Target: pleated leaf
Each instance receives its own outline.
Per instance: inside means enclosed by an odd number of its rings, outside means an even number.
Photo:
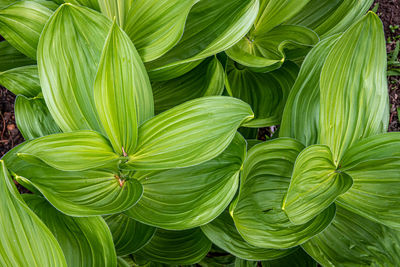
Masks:
[[[318,143],[320,95],[320,85],[319,83],[321,71],[326,58],[333,46],[336,42],[339,35],[336,35],[323,40],[314,47],[307,56],[303,63],[295,83],[292,88],[283,112],[282,121],[279,135],[282,137],[291,137],[300,141],[307,146]]]
[[[193,99],[205,96],[215,96],[222,95],[224,88],[224,69],[221,63],[215,56],[204,61],[194,69],[181,77],[166,81],[153,82],[152,85],[154,97],[156,114],[167,110],[185,102]]]
[[[342,169],[352,177],[354,181],[353,187],[345,194],[338,198],[339,203],[351,211],[369,219],[386,225],[395,229],[400,230],[400,224],[398,219],[400,215],[399,203],[400,199],[400,133],[394,132],[374,136],[363,140],[357,143],[346,152],[342,161]]]
[[[68,215],[76,217],[102,215],[119,213],[133,206],[140,198],[143,192],[143,188],[137,180],[126,177],[111,169],[82,171],[77,172],[71,171],[61,171],[44,164],[40,165],[36,165],[21,159],[17,155],[20,150],[24,149],[25,143],[10,151],[3,157],[4,161],[8,164],[11,171],[17,175],[27,180],[30,185],[35,187],[55,208]]]
[[[94,93],[95,103],[100,119],[104,128],[115,151],[121,155],[134,153],[137,142],[138,134],[138,126],[150,118],[154,116],[153,100],[150,82],[143,64],[134,46],[127,35],[114,23],[107,38],[100,61],[98,70],[94,85]]]
[[[0,44],[0,71],[2,72],[16,68],[29,65],[33,65],[36,64],[35,60],[29,58],[20,52],[9,43],[10,42],[5,41],[1,41]],[[5,81],[3,80],[2,79],[1,83]]]
[[[321,88],[320,93],[321,100],[320,107],[320,143],[328,145],[331,149],[336,165],[345,152],[345,150],[360,139],[386,131],[388,123],[388,98],[386,76],[386,60],[385,41],[382,24],[377,15],[371,12],[345,32],[335,45],[327,58],[321,73],[320,84]]]
[[[76,132],[54,134],[35,139],[25,144],[23,148],[19,151],[18,156],[22,157],[28,160],[33,157],[39,159],[54,168],[65,171],[78,171],[91,169],[105,165],[109,163],[116,162],[120,157],[113,151],[109,141],[99,134],[93,131],[78,131]]]
[[[206,236],[216,245],[220,248],[230,253],[239,258],[254,261],[266,260],[270,260],[280,258],[293,253],[293,249],[284,250],[280,250],[261,248],[251,245],[248,243],[240,236],[228,211],[226,210],[218,217],[214,220],[207,224],[201,227],[201,229]]]
[[[126,215],[122,213],[104,217],[109,227],[112,234],[115,247],[117,254],[122,256],[131,254],[142,248],[144,246],[150,241],[154,234],[156,230],[154,227],[146,225],[134,220]]]
[[[299,68],[293,63],[286,64],[285,67],[273,72],[265,73],[256,73],[245,67],[239,65],[231,60],[229,60],[227,64],[226,73],[226,78],[225,82],[228,93],[232,96],[241,99],[249,104],[255,112],[255,119],[243,126],[258,128],[280,124],[282,113],[289,93],[291,88],[294,83]]]
[[[266,248],[284,249],[293,247],[303,243],[326,228],[332,220],[335,214],[335,205],[333,204],[319,215],[315,218],[303,225],[294,225],[289,219],[282,209],[282,202],[288,190],[293,168],[297,157],[304,147],[301,143],[293,139],[285,138],[276,139],[257,145],[250,149],[246,158],[242,171],[240,189],[238,196],[231,205],[230,212],[236,227],[243,238],[249,243],[255,246]]]
[[[217,217],[229,204],[237,191],[239,179],[239,174],[246,152],[246,142],[240,134],[237,133],[231,144],[224,152],[214,159],[192,167],[172,169],[158,172],[138,172],[135,176],[142,184],[144,188],[144,194],[140,201],[125,213],[133,218],[144,223],[166,229],[177,230],[181,230],[196,227],[207,223]]]
[[[128,13],[132,5],[133,0],[98,0],[98,4],[100,8],[100,11],[105,15],[111,20],[115,20],[116,22],[121,28],[124,27],[126,19],[128,18]]]
[[[190,230],[178,231],[171,231],[160,229],[158,229],[149,244],[136,253],[138,255],[152,261],[172,265],[187,265],[197,263],[207,254],[211,247],[211,243],[198,227]]]
[[[132,0],[132,6],[127,17],[124,29],[135,45],[144,62],[152,61],[162,56],[177,44],[182,36],[184,31],[186,21],[190,10],[200,0],[188,0],[184,1],[178,0]]]
[[[23,200],[16,188],[6,168],[3,159],[0,162],[1,167],[0,178],[0,197],[1,201],[0,210],[0,233],[1,237],[0,248],[0,262],[1,266],[35,266],[39,267],[46,266],[67,266],[63,253],[57,241],[50,231],[40,219],[31,211]]]
[[[252,119],[254,115],[250,107],[245,103],[235,98],[219,96],[205,97],[186,102],[167,111],[160,114],[146,122],[139,129],[139,133],[137,151],[129,159],[125,167],[131,169],[142,169],[153,170],[186,167],[202,163],[215,157],[227,148],[234,137],[237,129],[242,124]]]
[[[202,0],[192,8],[187,19],[183,35],[178,44],[161,57],[154,61],[149,62],[147,66],[150,78],[158,72],[165,72],[162,74],[167,75],[169,71],[164,70],[175,66],[205,58],[223,51],[234,45],[238,41],[248,32],[253,24],[258,12],[259,4],[259,0],[228,0],[224,1]]]
[[[100,58],[107,34],[112,24],[106,17],[88,8],[64,3],[55,13],[46,25],[42,33],[38,47],[38,65],[43,94],[50,112],[57,123],[64,132],[91,129],[101,132],[103,131],[95,108],[93,87]]]
[[[76,5],[80,5],[88,7],[95,10],[100,11],[100,9],[99,0],[64,0],[65,3],[70,3]]]
[[[32,65],[28,66],[24,66],[8,70],[0,73],[0,85],[6,88],[12,92],[16,95],[23,95],[29,97],[34,97],[38,95],[41,91],[40,83],[38,75],[37,66]]]
[[[336,217],[327,229],[301,246],[316,260],[323,266],[344,266],[348,267],[359,266],[395,266],[400,264],[400,245],[399,247],[400,237],[399,232],[378,224],[338,206]]]
[[[36,54],[39,37],[46,22],[53,13],[57,6],[56,4],[50,1],[42,1],[48,3],[47,5],[34,1],[18,1],[13,4],[5,8],[0,10],[0,34],[11,44],[21,52],[32,59],[36,59]]]
[[[49,204],[45,198],[37,195],[25,194],[23,197],[29,208],[37,214],[50,230],[58,241],[64,253],[68,266],[116,266],[117,260],[113,242],[111,234],[104,220],[100,217],[71,217],[62,213]]]
[[[301,152],[296,160],[294,167],[293,172],[288,191],[284,200],[282,208],[294,224],[299,225],[306,223],[315,217],[331,205],[339,195],[344,194],[353,184],[352,178],[345,173],[342,173],[333,163],[332,153],[328,147],[323,145],[313,145],[306,148]]]
[[[19,130],[23,136],[25,140],[29,140],[48,135],[61,132],[61,129],[57,125],[54,120],[51,116],[43,99],[39,98],[29,99],[22,95],[18,95],[16,99],[15,104],[15,119]]]

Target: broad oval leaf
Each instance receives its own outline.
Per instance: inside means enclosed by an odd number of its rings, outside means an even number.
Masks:
[[[124,29],[135,45],[144,62],[152,61],[162,56],[176,45],[182,37],[189,12],[191,9],[199,0],[188,0],[184,1],[178,0],[132,0],[132,7],[129,11]]]
[[[140,201],[133,207],[125,213],[138,221],[151,225],[166,229],[179,230],[187,229],[203,225],[217,217],[230,203],[237,191],[239,179],[239,174],[246,152],[246,145],[245,141],[241,135],[237,133],[230,145],[223,153],[211,160],[195,166],[184,168],[179,168],[162,171],[148,172],[138,172],[134,177],[138,179],[142,184],[144,188],[144,194]]]
[[[26,194],[22,197],[31,210],[35,212],[39,217],[48,227],[58,241],[64,253],[68,266],[111,266],[116,266],[117,260],[112,237],[107,225],[101,217],[71,217],[64,214],[57,210],[46,201],[46,199],[40,196],[30,194]]]
[[[0,172],[0,198],[1,202],[0,209],[0,234],[1,238],[0,247],[0,264],[3,266],[35,266],[39,267],[46,266],[67,266],[64,256],[59,244],[50,231],[34,212],[29,209],[17,190],[6,168],[3,160],[0,160],[1,169]]]
[[[397,266],[400,262],[400,236],[399,232],[381,225],[349,211],[343,208],[338,205],[337,213],[331,225],[324,231],[302,245],[306,252],[319,262],[322,266],[344,266],[348,267],[359,266]]]
[[[111,169],[82,171],[77,172],[71,171],[61,171],[53,168],[43,163],[39,166],[23,160],[17,156],[18,152],[23,149],[26,143],[24,143],[10,150],[3,158],[8,165],[11,171],[17,175],[24,178],[30,186],[34,186],[52,205],[62,212],[70,216],[75,216],[79,217],[86,216],[105,215],[119,213],[133,206],[140,198],[143,192],[143,187],[138,181],[129,177],[124,177],[116,171]]]
[[[134,220],[126,215],[122,213],[104,217],[109,227],[112,234],[115,247],[117,254],[121,256],[131,254],[142,248],[144,246],[150,241],[154,234],[156,230],[153,226],[146,225]]]
[[[218,217],[209,223],[201,227],[201,229],[206,236],[216,245],[220,248],[230,253],[239,258],[254,261],[266,260],[270,260],[280,258],[290,254],[294,252],[294,249],[282,250],[260,248],[252,245],[248,243],[240,236],[228,211],[226,210]]]
[[[339,35],[335,35],[325,39],[318,43],[310,52],[305,59],[300,70],[300,72],[292,88],[283,112],[282,121],[279,135],[282,137],[289,137],[297,139],[307,146],[318,143],[320,95],[320,76],[323,65],[331,49],[338,39]]]
[[[0,85],[6,88],[12,92],[16,95],[23,95],[29,97],[36,97],[41,91],[40,83],[38,75],[37,66],[28,65],[30,66],[24,66],[8,70],[0,73]]]
[[[134,46],[127,35],[114,22],[106,41],[100,61],[98,70],[94,85],[94,97],[96,106],[100,120],[104,128],[115,151],[121,155],[134,153],[137,142],[138,126],[150,118],[154,116],[153,99],[150,82],[143,64]]]
[[[164,75],[168,75],[168,71],[164,70],[175,66],[205,58],[223,51],[234,45],[238,41],[249,31],[258,13],[259,4],[259,0],[228,0],[222,1],[206,0],[202,0],[193,7],[189,13],[183,35],[178,44],[161,57],[154,61],[148,62],[147,67],[150,77],[164,71]]]
[[[241,177],[241,182],[239,194],[231,205],[230,210],[231,215],[240,234],[247,242],[257,247],[281,249],[290,248],[298,245],[306,241],[323,230],[329,225],[335,214],[335,205],[333,204],[327,209],[315,218],[303,225],[294,225],[289,219],[282,209],[282,203],[288,189],[294,164],[297,157],[304,147],[301,143],[293,139],[285,138],[279,138],[255,146],[249,151],[244,164]]]
[[[207,254],[211,247],[211,243],[202,232],[199,228],[192,229],[181,231],[170,231],[161,229],[157,229],[156,233],[150,242],[143,248],[136,253],[137,255],[152,261],[172,265],[185,265],[194,264],[200,261]]]
[[[333,153],[334,164],[337,164],[347,149],[360,139],[386,131],[388,123],[388,98],[386,76],[386,58],[385,41],[382,24],[377,15],[371,12],[346,31],[331,50],[322,69],[320,81],[320,143],[328,145]]]
[[[36,54],[39,37],[46,22],[53,13],[57,6],[56,4],[50,1],[43,1],[43,4],[37,1],[18,1],[13,4],[5,8],[0,10],[0,34],[16,48],[24,54],[33,59],[36,59]],[[47,2],[47,5],[43,5]]]
[[[289,63],[277,71],[266,73],[256,73],[245,67],[239,65],[231,60],[228,60],[226,71],[226,75],[225,82],[228,93],[232,96],[241,99],[249,104],[253,108],[256,118],[243,126],[258,128],[280,124],[283,109],[290,90],[296,78],[298,67],[293,63]]]
[[[43,95],[50,112],[57,123],[64,132],[93,129],[99,132],[103,131],[95,108],[93,87],[100,58],[107,34],[111,26],[111,22],[105,17],[97,12],[85,7],[68,4],[63,4],[54,14],[43,29],[38,46],[38,66]]]
[[[119,160],[120,158],[113,150],[108,140],[101,135],[93,131],[79,131],[75,132],[54,134],[35,139],[28,142],[19,150],[18,155],[28,160],[32,157],[37,158],[54,168],[65,171],[78,171],[91,169],[105,165]]]
[[[400,224],[398,219],[400,215],[400,150],[400,133],[395,132],[372,136],[357,143],[347,150],[341,163],[343,171],[349,174],[354,179],[354,185],[347,193],[339,197],[337,201],[347,209],[369,219],[386,225],[395,229],[400,230]]]
[[[0,44],[0,71],[5,71],[24,66],[37,64],[36,63],[36,61],[30,58],[29,58],[20,52],[9,43],[10,42],[5,41],[1,41]]]
[[[129,161],[124,166],[130,169],[142,169],[153,170],[186,167],[202,163],[215,157],[226,149],[234,137],[237,129],[242,124],[252,119],[254,115],[250,107],[245,103],[240,100],[230,97],[214,96],[212,97],[205,97],[186,102],[160,114],[146,122],[139,129],[139,133],[137,151],[129,157]]]
[[[37,98],[29,99],[22,95],[18,95],[16,99],[15,104],[15,119],[19,130],[23,136],[25,140],[29,140],[47,135],[61,132],[61,129],[59,128],[50,114],[45,103],[43,99]]]
[[[282,208],[294,224],[299,225],[306,223],[315,217],[331,205],[338,196],[345,193],[352,186],[353,182],[351,177],[345,173],[342,173],[333,162],[332,153],[328,147],[323,145],[313,145],[304,149],[297,158],[294,167],[293,172],[288,191],[284,200]]]
[[[182,76],[171,80],[154,82],[152,83],[153,95],[154,93],[155,108],[156,114],[167,110],[185,102],[193,99],[205,96],[215,96],[222,95],[224,88],[224,69],[219,60],[215,57],[210,58],[205,60],[198,66],[189,72]]]

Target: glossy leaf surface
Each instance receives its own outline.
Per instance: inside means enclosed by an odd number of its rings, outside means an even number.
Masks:
[[[0,73],[0,85],[6,88],[12,92],[16,95],[23,95],[29,97],[34,97],[38,95],[41,91],[40,83],[38,75],[37,66],[31,65],[27,66],[24,66],[8,70]]]

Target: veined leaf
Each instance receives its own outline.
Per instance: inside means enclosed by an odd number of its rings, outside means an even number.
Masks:
[[[224,69],[221,63],[215,56],[204,61],[194,69],[183,76],[167,81],[153,82],[152,85],[154,97],[156,114],[167,110],[185,102],[193,99],[205,96],[222,95],[224,88]]]
[[[99,0],[64,0],[66,4],[67,3],[70,3],[76,5],[80,5],[88,7],[95,10],[100,11],[100,9]]]
[[[232,46],[243,37],[250,29],[258,13],[259,4],[259,0],[228,0],[222,1],[206,0],[202,0],[191,9],[186,24],[183,35],[179,43],[164,55],[156,60],[149,62],[146,66],[150,73],[150,77],[171,67],[205,58],[225,50]],[[163,74],[168,74],[168,71]]]
[[[137,180],[122,175],[116,171],[107,169],[101,170],[94,170],[74,172],[75,171],[61,171],[50,167],[44,164],[38,166],[23,160],[16,155],[25,147],[25,143],[14,148],[3,157],[4,161],[8,164],[11,171],[19,176],[23,177],[29,181],[30,185],[35,187],[53,206],[67,215],[81,217],[119,213],[133,206],[140,198],[143,192],[143,188]]]
[[[116,266],[117,260],[112,237],[107,225],[101,217],[71,217],[62,213],[49,204],[46,199],[40,196],[30,194],[26,194],[22,197],[28,205],[39,217],[47,226],[57,239],[64,253],[68,266],[111,266]]]
[[[382,23],[376,15],[371,12],[345,32],[335,45],[329,54],[321,72],[320,86],[320,143],[328,145],[333,153],[333,158],[336,165],[349,147],[360,139],[386,131],[388,123],[388,98],[386,78],[386,60],[385,41]]]
[[[51,116],[43,99],[39,98],[29,99],[22,95],[18,95],[16,99],[15,104],[15,118],[18,128],[23,136],[25,140],[29,140],[43,136],[61,132],[61,129],[57,125],[54,120]]]
[[[201,229],[206,236],[216,245],[226,251],[242,259],[251,260],[253,261],[268,260],[280,258],[290,254],[294,252],[294,249],[283,250],[269,249],[256,247],[248,243],[240,236],[228,211],[226,210],[218,217],[209,223],[201,227]]]
[[[29,97],[34,97],[38,95],[41,91],[40,83],[38,75],[37,66],[24,66],[8,70],[0,73],[0,84],[12,92],[16,95],[23,95]]]
[[[64,132],[91,129],[101,132],[103,131],[95,107],[93,86],[102,50],[111,25],[110,21],[99,13],[85,7],[75,6],[71,4],[63,4],[55,13],[48,22],[43,30],[38,47],[38,69],[44,97],[50,112],[57,123]]]
[[[302,225],[294,225],[289,219],[282,209],[283,198],[287,192],[294,164],[297,157],[304,147],[301,143],[293,139],[285,138],[271,140],[255,146],[249,151],[244,164],[241,177],[240,191],[237,197],[231,205],[230,212],[236,227],[243,238],[249,243],[257,247],[281,249],[290,248],[298,245],[306,241],[323,230],[329,225],[335,214],[335,205],[333,204],[314,219]]]
[[[282,68],[276,71],[267,73],[256,73],[245,67],[239,65],[231,60],[228,60],[226,71],[226,75],[225,82],[228,93],[232,96],[241,99],[249,104],[255,112],[255,119],[244,125],[246,127],[253,127],[258,128],[280,124],[283,109],[290,90],[296,78],[298,67],[293,63],[288,63]]]
[[[23,200],[16,188],[6,168],[3,159],[0,162],[1,167],[0,178],[0,197],[1,201],[0,210],[0,234],[1,238],[0,247],[0,264],[3,266],[35,266],[39,267],[46,266],[67,266],[63,253],[57,241],[50,231],[45,225],[28,207]]]
[[[136,221],[122,213],[104,217],[109,227],[112,234],[115,247],[117,254],[122,256],[134,253],[135,252],[140,249],[148,243],[154,235],[156,228],[141,223]]]
[[[199,228],[195,228],[190,230],[178,231],[171,231],[160,229],[158,229],[149,244],[136,253],[139,256],[145,257],[146,259],[157,262],[173,265],[187,265],[197,263],[207,254],[211,247],[211,243],[205,236]]]
[[[296,81],[291,90],[283,114],[279,136],[282,137],[291,137],[300,141],[307,146],[318,143],[319,116],[320,98],[320,86],[319,81],[322,68],[327,56],[340,35],[336,35],[323,40],[314,47],[307,56],[303,63]]]
[[[121,155],[134,153],[136,147],[138,135],[138,126],[150,118],[154,116],[153,100],[150,82],[143,64],[134,46],[127,35],[114,23],[107,38],[100,61],[96,79],[94,83],[94,98],[99,117],[113,147],[116,152]]]
[[[20,67],[30,65],[36,64],[35,60],[32,59],[27,57],[12,46],[9,42],[5,41],[1,41],[0,44],[0,71],[6,71],[11,69]],[[0,82],[4,82],[4,79],[3,81]]]
[[[297,158],[294,167],[293,172],[288,191],[284,200],[282,208],[294,224],[299,225],[306,223],[315,217],[331,205],[338,196],[346,192],[353,184],[352,178],[345,173],[342,173],[333,162],[332,153],[328,147],[323,145],[313,145],[304,149]]]
[[[53,5],[42,5],[41,3],[34,1],[18,1],[13,4],[5,8],[0,10],[0,34],[11,44],[21,52],[31,58],[36,60],[36,53],[38,41],[43,28],[46,22],[53,13],[57,6],[54,2],[47,1]]]
[[[134,155],[129,156],[129,160],[124,166],[130,169],[142,169],[153,170],[186,167],[202,163],[217,156],[226,149],[234,137],[237,129],[242,124],[252,119],[254,115],[250,107],[245,103],[240,100],[230,97],[215,96],[211,97],[205,97],[186,102],[160,114],[146,122],[139,129],[139,134],[137,150]]]
[[[400,240],[400,236],[399,232],[376,223],[356,214],[346,210],[338,205],[337,213],[331,225],[324,231],[302,245],[306,252],[319,262],[322,266],[344,266],[348,267],[359,266],[397,266],[400,262],[400,248],[399,244]]]
[[[295,250],[295,252],[282,258],[276,259],[277,260],[264,261],[261,263],[263,267],[281,267],[285,266],[296,267],[316,267],[318,266],[316,261],[307,254],[303,249],[299,248]]]
[[[4,1],[0,2],[0,9],[3,9],[15,2],[15,0],[2,0]]]
[[[129,36],[135,45],[144,62],[152,61],[162,56],[177,44],[182,36],[184,31],[186,21],[190,10],[200,0],[188,0],[184,1],[178,0],[132,0],[132,7],[129,12],[124,30]]]
[[[25,144],[19,151],[18,156],[20,156],[27,160],[31,157],[37,158],[54,168],[65,171],[78,171],[91,169],[105,165],[112,162],[115,162],[121,158],[113,151],[109,141],[101,135],[93,131],[79,131],[75,132],[54,134],[35,139]]]
[[[352,146],[344,155],[342,162],[342,170],[350,175],[354,181],[353,187],[345,194],[338,198],[338,202],[347,209],[369,219],[386,225],[395,229],[400,230],[400,224],[398,219],[400,215],[400,170],[400,133],[394,132],[373,136],[365,139]]]
[[[100,11],[105,15],[111,20],[115,20],[121,28],[123,28],[125,24],[125,22],[128,17],[128,13],[133,3],[133,0],[97,0],[100,8]]]
[[[195,227],[206,224],[218,216],[229,204],[237,191],[239,179],[239,174],[246,152],[246,145],[245,141],[241,135],[237,133],[230,145],[223,153],[211,160],[195,166],[184,168],[179,168],[156,172],[138,172],[134,177],[140,181],[144,188],[144,194],[140,201],[125,213],[133,218],[144,223],[165,229],[176,230],[181,230]]]

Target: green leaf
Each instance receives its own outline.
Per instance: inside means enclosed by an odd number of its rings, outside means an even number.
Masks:
[[[333,158],[336,165],[349,147],[360,139],[386,131],[388,124],[388,109],[389,111],[386,75],[386,59],[385,40],[382,23],[376,15],[371,12],[346,31],[331,50],[322,69],[320,81],[320,143],[328,145],[333,153]]]
[[[332,204],[338,196],[345,193],[353,184],[352,178],[345,173],[342,173],[333,162],[332,153],[328,147],[323,145],[313,145],[304,149],[297,158],[294,167],[293,172],[288,191],[284,200],[282,208],[294,224],[299,225],[306,223],[315,217]]]
[[[326,1],[314,0],[310,0],[306,6],[292,18],[285,23],[292,24],[299,24],[312,29],[323,39],[327,37],[344,31],[368,11],[373,3],[373,0],[362,0],[358,1],[350,0],[330,0]]]
[[[56,4],[52,2],[47,2],[54,4],[50,7],[49,5],[45,6],[38,2],[34,1],[18,1],[13,4],[5,8],[0,10],[0,34],[17,49],[24,54],[33,59],[36,59],[36,51],[40,35],[45,24],[49,17],[53,14],[53,10],[57,8]]]
[[[282,122],[280,130],[280,137],[289,137],[297,139],[307,146],[318,143],[319,116],[320,98],[320,87],[319,83],[321,71],[324,63],[331,49],[338,39],[339,35],[335,35],[325,39],[318,43],[310,52],[305,59],[303,63],[296,81],[291,90],[283,113]]]
[[[268,261],[263,261],[262,263],[262,267],[280,267],[284,266],[297,267],[318,267],[317,262],[312,259],[303,249],[299,248],[295,251],[295,252],[289,255],[279,259]]]
[[[164,76],[169,72],[164,70],[175,66],[205,58],[225,50],[232,46],[243,37],[250,29],[257,15],[259,5],[258,0],[228,0],[224,1],[202,0],[192,8],[187,19],[183,35],[178,44],[161,57],[154,61],[150,62],[146,65],[149,71],[150,77],[164,71]]]
[[[249,104],[255,112],[255,119],[243,126],[248,127],[253,127],[258,128],[280,124],[283,109],[290,90],[296,78],[298,67],[293,63],[288,63],[282,68],[276,71],[267,73],[257,73],[230,60],[228,60],[226,71],[226,78],[225,82],[228,93],[232,96],[241,99]]]
[[[99,117],[113,147],[116,152],[121,155],[134,153],[137,142],[138,130],[138,126],[150,118],[154,116],[153,100],[150,82],[143,64],[135,48],[127,35],[114,23],[107,38],[100,61],[98,70],[94,85],[94,98]]]
[[[18,95],[16,99],[15,104],[15,118],[18,128],[23,136],[25,140],[29,140],[47,135],[61,132],[61,130],[56,124],[54,120],[51,116],[43,99],[39,98],[29,99],[22,95]]]
[[[135,45],[144,62],[152,61],[162,56],[177,44],[183,35],[186,21],[190,10],[200,0],[188,0],[184,1],[178,0],[132,0],[132,7],[129,12],[124,29]]]
[[[129,157],[129,161],[125,165],[126,168],[133,169],[144,169],[151,170],[186,167],[196,165],[211,159],[217,156],[226,149],[234,137],[237,129],[242,124],[252,119],[254,115],[250,107],[245,103],[240,100],[230,97],[214,96],[212,97],[205,97],[186,102],[160,114],[146,122],[139,129],[139,133],[137,151]]]
[[[104,217],[109,227],[112,234],[115,247],[117,254],[122,256],[134,253],[135,252],[140,249],[148,243],[154,235],[156,228],[141,223],[136,221],[121,213]]]
[[[5,266],[35,266],[39,267],[46,266],[67,266],[63,253],[57,241],[50,231],[45,225],[28,207],[23,200],[16,188],[6,168],[3,160],[1,160],[0,185],[0,198],[1,202],[0,209],[0,235],[1,239],[0,246],[0,265]]]
[[[343,171],[349,174],[354,179],[354,185],[348,192],[338,198],[338,202],[347,209],[369,219],[386,225],[395,229],[400,230],[400,223],[398,219],[400,215],[400,208],[398,204],[400,200],[400,133],[394,132],[373,136],[365,139],[357,143],[347,150],[341,163]]]
[[[115,20],[121,28],[123,28],[125,24],[125,22],[128,17],[128,13],[132,5],[133,4],[133,0],[98,0],[99,8],[100,6],[100,11],[105,15],[111,20]]]
[[[136,254],[149,260],[172,265],[187,265],[197,263],[207,254],[211,247],[211,243],[205,236],[199,228],[189,229],[191,230],[177,231],[171,231],[160,229],[158,229],[149,244],[148,244],[138,252]]]
[[[154,97],[156,114],[167,110],[185,102],[193,99],[205,96],[222,95],[224,88],[224,69],[222,65],[216,57],[212,57],[202,62],[199,66],[198,66],[183,76],[167,81],[153,82],[152,85]]]
[[[335,205],[333,204],[314,219],[302,225],[294,225],[289,219],[282,209],[282,203],[288,189],[294,164],[297,157],[304,147],[301,143],[293,139],[285,138],[281,138],[265,142],[255,146],[249,150],[242,171],[240,189],[238,196],[231,205],[230,212],[236,227],[243,238],[249,243],[257,247],[281,249],[290,248],[298,245],[306,241],[326,228],[334,217],[335,213]]]
[[[38,166],[21,159],[16,155],[24,148],[27,143],[23,143],[7,153],[3,158],[13,173],[28,180],[30,185],[35,187],[53,206],[67,215],[81,217],[119,213],[133,206],[140,198],[143,192],[143,188],[138,181],[120,173],[114,170],[95,170],[74,172],[72,171],[61,171],[50,167],[44,164]]]
[[[0,2],[0,9],[3,9],[15,2],[15,0],[2,0],[4,1]]]
[[[37,63],[32,59],[27,57],[12,46],[11,46],[9,42],[5,41],[1,41],[0,44],[0,70],[1,72],[28,65],[32,65]],[[3,80],[0,82],[2,83],[5,81]]]
[[[35,139],[25,144],[23,148],[19,151],[18,155],[28,160],[31,157],[37,158],[54,168],[65,171],[78,171],[92,169],[105,165],[112,162],[115,162],[121,158],[113,151],[109,141],[101,135],[93,131],[79,131],[75,132],[54,134]]]
[[[0,84],[12,92],[16,95],[23,95],[29,97],[34,97],[38,95],[41,91],[40,83],[38,75],[37,66],[24,66],[4,71],[5,72],[0,72]]]
[[[253,261],[268,260],[280,258],[293,253],[294,250],[290,249],[286,250],[280,250],[261,248],[251,245],[244,240],[240,235],[237,230],[231,217],[230,216],[227,210],[214,220],[207,224],[201,227],[201,229],[206,236],[217,246],[239,258]]]
[[[67,3],[70,3],[76,5],[80,5],[88,7],[95,10],[100,11],[100,9],[99,0],[64,0],[66,4]]]
[[[236,134],[229,147],[217,157],[211,160],[195,166],[184,168],[179,168],[156,172],[138,172],[135,176],[141,183],[144,188],[144,194],[140,201],[125,213],[133,218],[144,223],[166,229],[177,230],[181,230],[195,227],[206,224],[218,216],[229,204],[237,191],[239,179],[239,174],[246,152],[246,142],[240,134]]]
[[[50,112],[57,123],[64,132],[92,129],[102,133],[103,130],[96,111],[93,86],[101,54],[111,23],[108,19],[97,12],[87,8],[64,3],[55,13],[48,22],[43,30],[38,47],[38,68],[43,94]]]
[[[388,228],[342,208],[338,204],[337,214],[331,225],[324,231],[301,246],[316,260],[323,266],[344,266],[348,267],[359,266],[397,266],[400,262],[400,237],[399,232]]]
[[[104,220],[100,217],[71,217],[63,214],[48,203],[45,198],[36,195],[26,194],[22,197],[28,205],[39,217],[47,226],[57,239],[64,253],[68,266],[116,266],[117,259],[111,234]]]

